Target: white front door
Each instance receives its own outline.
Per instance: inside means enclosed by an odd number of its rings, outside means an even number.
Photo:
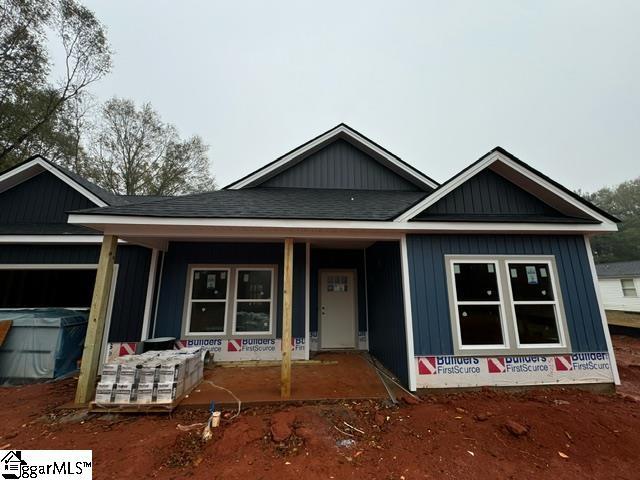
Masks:
[[[335,349],[356,348],[356,318],[355,275],[353,271],[333,271],[323,270],[320,274],[320,294],[319,298],[320,308],[320,349]]]

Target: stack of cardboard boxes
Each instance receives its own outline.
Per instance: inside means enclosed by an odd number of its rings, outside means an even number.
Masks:
[[[169,404],[188,392],[203,379],[203,359],[200,347],[195,347],[178,350],[152,351],[137,355],[129,355],[120,357],[115,361],[104,364],[100,381],[97,386],[95,403],[103,405],[148,404]]]

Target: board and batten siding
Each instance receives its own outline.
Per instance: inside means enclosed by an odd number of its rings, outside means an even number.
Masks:
[[[68,211],[97,207],[94,203],[49,172],[43,172],[0,194],[0,225],[29,224],[66,224]]]
[[[263,187],[349,189],[419,191],[420,188],[381,164],[370,156],[345,140],[340,139],[315,152],[289,168],[278,173],[260,184]]]
[[[416,355],[454,355],[449,305],[447,280],[445,266],[445,255],[551,255],[555,256],[569,334],[573,352],[587,352],[608,351],[588,257],[583,236],[577,235],[443,235],[407,235],[407,240],[412,306],[414,345]]]
[[[640,295],[640,277],[623,277],[621,278],[600,278],[598,281],[603,305],[606,310],[611,310],[631,312],[636,312],[640,313],[640,296],[630,297],[624,297],[621,282],[622,278],[627,279],[633,279],[637,294]]]
[[[257,266],[277,265],[275,298],[275,338],[281,338],[282,326],[283,275],[284,247],[282,243],[231,243],[199,242],[171,242],[165,255],[155,327],[155,337],[167,336],[182,338],[184,309],[187,293],[188,265],[220,265],[239,266],[246,265]],[[305,337],[305,276],[306,252],[304,243],[295,243],[294,247],[293,298],[292,337],[297,338]],[[223,338],[237,338],[243,335],[235,335],[227,328],[227,333]],[[234,286],[230,285],[229,300],[233,301]],[[259,335],[251,335],[251,338],[262,338]],[[263,338],[272,338],[274,335],[264,335]]]
[[[565,216],[533,195],[529,193],[498,174],[490,170],[483,170],[471,178],[416,216],[413,220],[426,220],[445,215],[450,216],[477,216],[488,215],[492,217],[509,216],[529,216],[561,218]]]
[[[141,335],[149,270],[151,258],[151,251],[144,247],[129,245],[119,245],[117,251],[115,262],[118,266],[118,274],[111,318],[111,325],[108,337],[109,342],[128,342],[139,341]],[[77,264],[98,264],[100,245],[41,245],[19,244],[5,244],[0,247],[0,264],[28,264],[51,265],[53,269],[58,264],[62,265]]]
[[[401,380],[405,386],[408,385],[407,349],[401,267],[400,248],[398,242],[378,242],[366,249],[367,295],[368,307],[369,349],[370,353]]]

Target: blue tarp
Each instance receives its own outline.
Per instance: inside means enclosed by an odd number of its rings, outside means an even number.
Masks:
[[[12,326],[0,350],[0,382],[21,383],[41,379],[54,379],[77,369],[77,361],[81,358],[86,334],[88,313],[63,309],[25,309],[21,310],[0,310],[0,320],[12,320]]]

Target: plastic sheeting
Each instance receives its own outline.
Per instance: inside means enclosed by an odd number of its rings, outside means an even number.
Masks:
[[[81,358],[86,334],[88,313],[63,309],[26,309],[22,310],[0,311],[0,320],[12,320],[12,326],[4,343],[0,348],[0,383],[21,383],[59,377],[77,369],[77,361]]]

